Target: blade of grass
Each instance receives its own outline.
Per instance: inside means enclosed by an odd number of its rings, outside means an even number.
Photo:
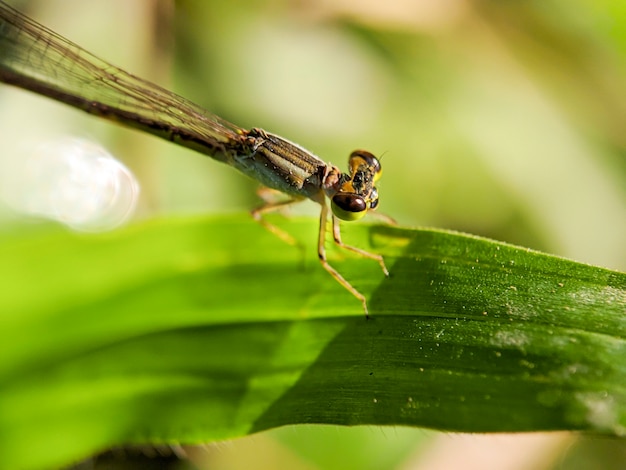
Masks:
[[[7,467],[38,468],[60,465],[109,446],[132,443],[208,442],[293,423],[404,425],[473,432],[571,429],[623,435],[626,419],[626,275],[471,236],[442,231],[347,225],[345,241],[384,254],[392,275],[386,280],[374,262],[331,250],[331,262],[370,299],[371,319],[367,322],[358,303],[321,268],[314,257],[315,220],[278,221],[285,229],[310,245],[306,259],[244,216],[157,220],[103,235],[75,235],[53,228],[7,233],[0,237],[0,280],[4,289],[0,301],[0,449]]]

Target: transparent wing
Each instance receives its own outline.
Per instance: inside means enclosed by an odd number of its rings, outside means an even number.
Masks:
[[[137,77],[94,56],[80,47],[30,19],[0,1],[0,81],[21,87],[128,126],[134,127],[201,152],[227,163],[244,143],[245,130],[212,114],[191,102],[154,84]]]

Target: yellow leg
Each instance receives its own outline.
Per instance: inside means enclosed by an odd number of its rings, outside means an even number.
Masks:
[[[366,297],[353,286],[334,268],[329,263],[326,256],[325,243],[328,217],[330,213],[329,207],[324,197],[320,197],[318,201],[322,207],[319,222],[318,251],[318,257],[325,270],[347,290],[355,297],[361,301],[366,318],[370,319],[367,304]],[[303,249],[302,245],[291,235],[278,227],[266,221],[263,215],[269,212],[274,212],[296,203],[301,202],[301,198],[293,198],[281,201],[270,201],[265,198],[265,203],[251,212],[253,218],[269,231],[284,241],[292,245],[298,246]],[[339,220],[332,214],[333,235],[334,241],[341,248],[351,251],[360,255],[377,261],[381,267],[385,276],[389,275],[382,256],[361,249],[353,246],[344,244],[341,239]]]
[[[277,211],[296,203],[301,202],[301,199],[297,198],[292,198],[280,201],[270,201],[263,196],[263,194],[259,193],[265,201],[263,205],[252,210],[251,213],[252,217],[266,229],[287,243],[296,246],[298,246],[303,249],[302,245],[290,234],[276,226],[268,222],[263,216],[264,214]]]
[[[380,212],[374,211],[369,211],[367,215],[369,217],[373,217],[378,219],[384,223],[388,225],[395,226],[399,225],[398,224],[396,220],[386,214]]]
[[[376,261],[378,262],[385,276],[389,277],[389,272],[385,265],[383,257],[380,255],[369,252],[353,246],[344,244],[341,239],[340,232],[340,223],[338,218],[333,215],[332,218],[333,232],[334,240],[337,245],[342,248],[356,253],[360,255]]]
[[[320,220],[318,244],[318,256],[322,265],[331,276],[335,279],[347,290],[355,297],[361,301],[365,314],[366,318],[369,319],[366,297],[355,288],[335,269],[329,264],[326,257],[325,244],[326,225],[328,217],[329,209],[325,201],[321,202],[322,207],[321,211]]]

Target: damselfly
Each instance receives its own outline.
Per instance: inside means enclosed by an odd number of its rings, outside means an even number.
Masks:
[[[200,152],[234,167],[268,187],[284,193],[290,198],[281,202],[268,202],[252,211],[254,218],[284,239],[290,240],[289,236],[263,219],[263,214],[307,198],[321,205],[318,242],[318,255],[322,265],[342,286],[360,300],[367,316],[368,312],[366,298],[328,263],[325,248],[327,221],[331,215],[334,241],[341,247],[377,261],[388,276],[383,257],[346,244],[341,241],[339,220],[357,220],[378,206],[378,194],[375,185],[381,174],[380,161],[367,151],[355,150],[349,158],[349,173],[343,173],[334,165],[326,163],[310,152],[281,137],[257,128],[246,130],[228,122],[181,97],[104,61],[0,1],[0,81],[23,88],[130,127],[136,128]],[[327,198],[331,200],[330,214]]]

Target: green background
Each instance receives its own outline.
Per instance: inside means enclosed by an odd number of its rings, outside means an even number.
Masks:
[[[381,210],[397,219],[402,226],[430,226],[467,232],[622,271],[626,268],[626,176],[624,131],[626,101],[624,97],[626,13],[621,2],[383,2],[265,2],[228,1],[130,2],[60,0],[33,2],[12,2],[48,26],[118,66],[170,88],[243,127],[258,126],[287,137],[342,168],[353,148],[365,148],[382,157]],[[245,254],[247,246],[259,263],[269,263],[287,249],[238,216],[258,203],[255,184],[228,167],[150,137],[105,123],[52,102],[4,86],[0,88],[3,158],[9,158],[21,141],[67,133],[94,138],[103,143],[136,174],[143,190],[137,220],[168,217],[204,213],[236,213],[240,230],[224,235],[232,243],[224,251]],[[219,450],[220,459],[232,453],[235,461],[245,455],[275,455],[306,468],[399,466],[432,434],[421,430],[364,428],[283,428]],[[105,258],[87,250],[95,260],[90,269],[59,256],[33,283],[32,297],[42,299],[42,291],[63,292],[68,307],[81,304],[80,294],[66,283],[75,276],[87,284]],[[604,468],[621,463],[624,453],[621,442],[607,452],[607,441],[580,442],[559,456],[549,452],[545,460],[567,468],[583,468],[584,456],[601,447],[590,461]],[[305,228],[293,228],[307,247],[302,283],[323,281],[314,257],[315,225],[312,221]],[[24,219],[1,207],[2,226],[9,240],[21,239]],[[362,269],[347,268],[346,276],[359,282],[380,282],[378,273],[366,263]],[[338,289],[328,298],[352,310],[354,300]],[[229,225],[230,218],[206,221],[211,231]],[[281,284],[265,298],[281,303]],[[208,229],[192,217],[191,234]],[[254,271],[245,271],[250,278],[243,291],[254,290]],[[300,213],[316,216],[315,205],[305,204]],[[40,265],[36,250],[24,269]],[[318,300],[313,307],[323,317],[324,304]],[[5,282],[19,277],[4,269]],[[311,293],[288,291],[307,300]],[[60,338],[52,325],[46,325],[53,338]],[[120,252],[143,259],[136,251]],[[290,262],[299,265],[296,249]],[[158,256],[156,248],[142,257]],[[355,236],[368,240],[358,227]]]

